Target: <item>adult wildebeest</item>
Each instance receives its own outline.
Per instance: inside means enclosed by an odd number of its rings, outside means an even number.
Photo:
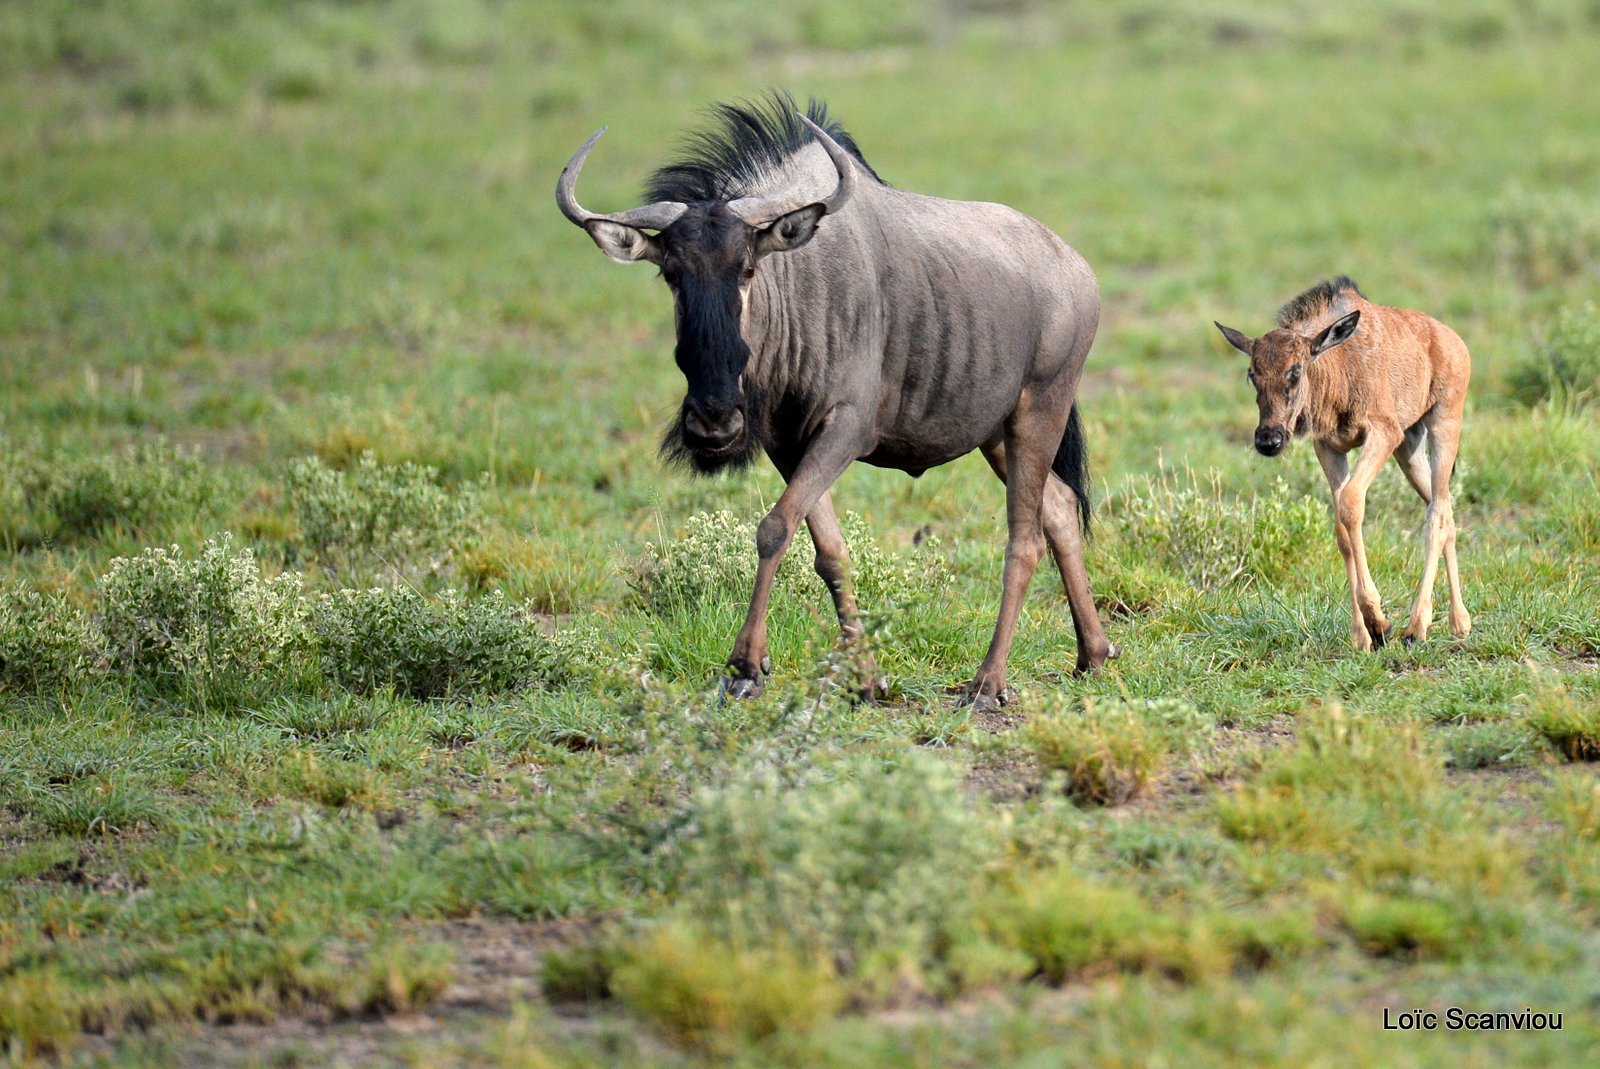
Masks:
[[[1392,455],[1427,506],[1425,566],[1403,637],[1407,642],[1424,640],[1432,620],[1432,595],[1439,555],[1443,552],[1449,584],[1451,632],[1460,639],[1470,633],[1471,621],[1461,597],[1450,486],[1457,453],[1470,368],[1468,348],[1451,328],[1420,312],[1371,304],[1350,278],[1341,275],[1301,293],[1280,310],[1277,328],[1255,340],[1227,326],[1216,324],[1230,344],[1250,357],[1249,377],[1256,389],[1260,416],[1254,447],[1265,456],[1279,455],[1292,437],[1310,435],[1333,495],[1336,535],[1352,594],[1352,642],[1359,651],[1382,645],[1390,628],[1368,567],[1362,533],[1366,493],[1386,458]],[[1361,453],[1352,470],[1345,455],[1359,446]]]
[[[654,172],[644,206],[610,216],[588,212],[574,198],[577,174],[603,129],[574,154],[558,181],[557,204],[614,261],[655,263],[674,296],[677,359],[688,389],[662,451],[704,474],[750,461],[758,447],[770,457],[788,485],[757,530],[758,568],[749,612],[729,659],[731,694],[757,695],[769,670],[765,617],[774,575],[801,519],[806,520],[816,547],[816,570],[830,588],[846,644],[861,636],[845,546],[827,490],[854,460],[919,474],[978,448],[1006,485],[1008,535],[1001,606],[991,645],[967,693],[976,704],[1003,701],[1006,663],[1023,598],[1047,538],[1062,575],[1077,636],[1077,668],[1094,669],[1115,653],[1098,620],[1083,562],[1079,520],[1087,527],[1089,511],[1083,440],[1073,398],[1097,326],[1099,306],[1095,277],[1081,256],[1040,223],[1001,205],[949,201],[894,189],[881,181],[849,137],[815,100],[803,116],[781,92],[762,104],[716,106],[721,128],[698,136],[683,158]]]

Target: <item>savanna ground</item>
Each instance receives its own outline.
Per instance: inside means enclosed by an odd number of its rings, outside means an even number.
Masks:
[[[737,4],[37,2],[0,7],[0,953],[0,1059],[81,1064],[1434,1066],[1593,1065],[1600,1034],[1600,673],[1600,422],[1600,142],[1595,136],[1600,10],[1581,2],[1111,5],[953,2]],[[565,157],[601,123],[613,127],[583,177],[587,205],[622,209],[706,103],[775,85],[827,99],[886,179],[914,190],[1013,203],[1064,234],[1098,268],[1107,306],[1081,398],[1100,492],[1090,575],[1121,658],[1093,679],[1072,679],[1071,623],[1052,570],[1040,569],[1012,660],[1013,705],[976,719],[951,699],[983,654],[999,592],[1003,493],[976,456],[913,480],[860,467],[838,484],[888,701],[856,705],[804,542],[785,567],[773,619],[774,678],[759,701],[720,705],[716,684],[747,594],[753,524],[779,490],[773,472],[707,482],[661,470],[654,443],[680,393],[666,292],[648,270],[612,266],[553,207],[550,188]],[[1433,311],[1468,339],[1476,370],[1456,488],[1471,636],[1354,655],[1320,472],[1304,444],[1272,463],[1249,451],[1254,399],[1211,319],[1259,332],[1286,297],[1336,271],[1354,275],[1374,300]],[[1391,467],[1373,492],[1368,544],[1390,615],[1403,614],[1418,572],[1421,506]],[[1385,1033],[1384,1008],[1562,1012],[1561,1032]]]

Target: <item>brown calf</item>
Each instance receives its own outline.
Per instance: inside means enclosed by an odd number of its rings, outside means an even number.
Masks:
[[[1472,623],[1461,598],[1450,488],[1470,371],[1470,357],[1464,342],[1451,328],[1422,313],[1369,303],[1351,279],[1341,276],[1303,292],[1280,310],[1277,328],[1256,339],[1217,323],[1227,342],[1250,357],[1249,378],[1256,388],[1260,417],[1254,447],[1267,457],[1282,453],[1291,437],[1311,436],[1333,496],[1336,535],[1352,594],[1352,642],[1358,651],[1382,645],[1391,627],[1382,610],[1380,596],[1368,569],[1362,533],[1366,493],[1386,458],[1392,455],[1427,506],[1425,566],[1403,637],[1407,642],[1424,640],[1432,620],[1432,594],[1441,551],[1449,580],[1451,632],[1458,638],[1468,635]],[[1346,455],[1359,447],[1360,453],[1352,469]]]

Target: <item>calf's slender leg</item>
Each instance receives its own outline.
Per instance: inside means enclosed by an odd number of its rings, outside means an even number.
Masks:
[[[1059,570],[1073,620],[1077,643],[1076,670],[1080,673],[1095,670],[1121,653],[1107,638],[1093,601],[1083,557],[1083,542],[1078,519],[1078,504],[1075,492],[1052,472],[1047,478],[1042,506],[1043,527],[1050,550]],[[1002,483],[1006,482],[1006,455],[1003,443],[995,443],[983,450],[986,459]]]
[[[801,519],[811,515],[834,481],[859,454],[860,437],[853,423],[847,422],[848,408],[835,409],[794,472],[781,496],[757,528],[758,566],[749,610],[729,658],[730,677],[726,684],[726,693],[738,698],[756,697],[764,687],[764,675],[770,671],[766,631],[766,614],[776,573]],[[832,515],[831,502],[822,526]]]
[[[1403,437],[1398,431],[1375,426],[1369,429],[1366,443],[1353,469],[1349,468],[1346,457],[1321,442],[1317,443],[1317,454],[1333,494],[1336,540],[1345,565],[1352,598],[1352,644],[1358,651],[1368,651],[1384,642],[1391,625],[1382,614],[1381,599],[1367,567],[1362,530],[1367,492],[1378,471]]]
[[[1432,475],[1424,448],[1427,438],[1426,427],[1420,422],[1408,429],[1393,455],[1398,465],[1425,505],[1432,502]]]
[[[1451,606],[1450,618],[1452,633],[1459,638],[1470,632],[1470,618],[1461,599],[1458,575],[1454,560],[1455,529],[1450,484],[1459,445],[1460,413],[1441,413],[1436,411],[1429,416],[1431,497],[1428,508],[1424,570],[1411,610],[1405,635],[1407,641],[1420,641],[1425,639],[1432,622],[1432,595],[1440,554],[1445,555],[1450,588]]]

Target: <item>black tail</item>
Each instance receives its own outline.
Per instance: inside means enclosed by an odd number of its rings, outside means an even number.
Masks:
[[[1074,402],[1070,410],[1066,429],[1052,465],[1052,471],[1077,495],[1080,524],[1085,535],[1090,533],[1092,513],[1090,494],[1090,481],[1085,442],[1077,406]]]

